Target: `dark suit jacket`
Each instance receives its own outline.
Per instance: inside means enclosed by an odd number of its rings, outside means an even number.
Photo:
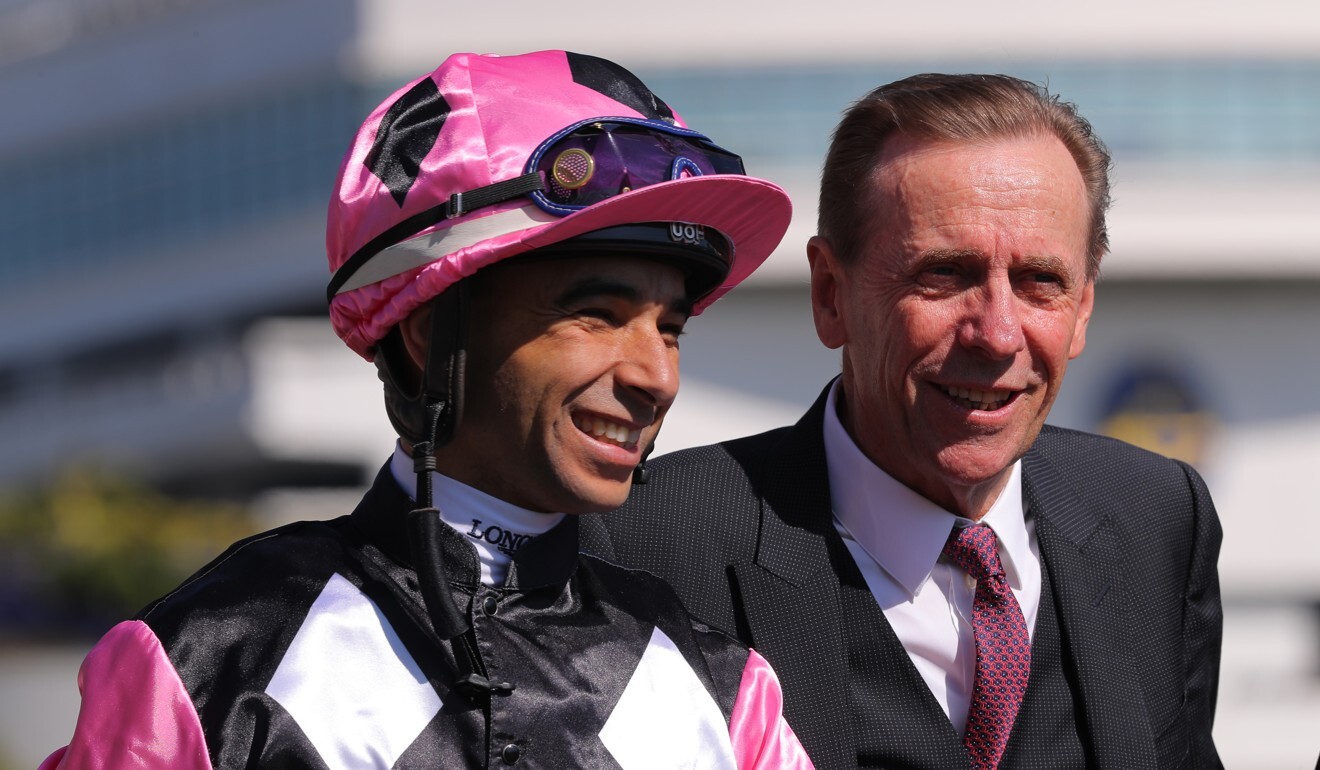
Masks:
[[[903,745],[891,756],[869,759],[865,766],[945,768],[967,765],[956,734],[871,598],[863,613],[844,613],[841,596],[860,579],[832,523],[822,429],[824,394],[797,425],[724,443],[677,452],[650,462],[650,482],[637,486],[623,509],[584,521],[583,546],[599,555],[654,572],[670,581],[696,618],[736,635],[771,661],[783,683],[786,716],[819,769],[859,767],[850,703],[859,677],[875,678],[869,690],[877,718]],[[1222,534],[1215,509],[1200,477],[1188,466],[1110,439],[1047,426],[1024,458],[1024,504],[1035,521],[1042,561],[1057,613],[1064,670],[1088,767],[1120,769],[1220,767],[1211,736],[1218,679],[1222,617],[1216,563]],[[1032,766],[1031,717],[1018,719],[1004,766]],[[849,662],[849,622],[855,638],[873,639],[877,654]]]

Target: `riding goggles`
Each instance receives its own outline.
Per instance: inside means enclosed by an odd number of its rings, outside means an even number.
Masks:
[[[631,190],[688,177],[712,174],[746,174],[741,157],[716,145],[703,134],[660,121],[624,118],[586,120],[565,128],[548,138],[534,151],[525,170],[537,174],[544,182],[542,189],[531,193],[530,197],[545,211],[562,216]]]

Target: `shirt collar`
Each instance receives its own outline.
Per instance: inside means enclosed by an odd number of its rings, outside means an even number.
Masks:
[[[973,526],[976,522],[949,512],[909,488],[875,465],[857,446],[838,418],[837,396],[840,385],[837,379],[829,393],[824,416],[823,430],[830,489],[835,520],[891,578],[913,596],[918,593],[937,562],[953,526]],[[1023,506],[1021,478],[1021,462],[1014,463],[1008,483],[981,522],[993,528],[999,541],[1002,561],[1010,585],[1021,586],[1019,566],[1029,564],[1030,548]]]
[[[432,481],[434,504],[442,513],[442,518],[461,531],[467,525],[472,515],[481,514],[516,525],[519,531],[535,534],[547,532],[567,515],[562,513],[545,513],[529,510],[495,497],[437,472],[433,472]],[[403,449],[401,444],[397,444],[390,466],[393,477],[410,498],[416,500],[417,476],[413,469],[413,460]]]
[[[437,472],[432,473],[433,500],[446,526],[440,532],[446,552],[457,549],[464,553],[463,563],[471,554],[476,572],[471,577],[466,569],[450,569],[450,578],[476,585],[491,565],[481,565],[481,559],[500,558],[509,564],[503,584],[511,588],[530,589],[564,582],[573,571],[578,547],[578,518],[561,513],[541,513],[514,505]],[[470,537],[460,535],[475,525],[474,517],[485,521],[497,521],[501,526],[533,537],[509,557],[501,557],[487,547],[485,556],[478,555],[478,549]],[[384,474],[388,472],[399,488],[411,501],[415,501],[417,481],[412,458],[397,444],[396,450]]]

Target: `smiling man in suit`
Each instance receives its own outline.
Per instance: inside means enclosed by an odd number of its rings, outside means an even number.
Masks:
[[[1209,493],[1192,467],[1109,439],[1043,425],[1070,363],[1084,348],[1100,261],[1107,249],[1108,152],[1076,109],[1030,83],[1003,76],[919,75],[876,89],[848,110],[834,135],[822,176],[818,233],[808,244],[814,321],[822,343],[842,351],[842,371],[796,426],[658,458],[623,508],[592,524],[590,548],[669,579],[694,615],[753,644],[781,673],[788,717],[819,768],[1200,768],[1221,766],[1212,739],[1222,621],[1216,563],[1222,532]]]

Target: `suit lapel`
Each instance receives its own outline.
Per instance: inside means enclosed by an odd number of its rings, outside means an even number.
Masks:
[[[756,480],[762,506],[760,536],[754,564],[735,565],[734,573],[753,645],[769,659],[796,701],[785,715],[798,733],[815,733],[813,759],[820,767],[855,767],[858,762],[858,719],[853,716],[854,690],[867,705],[873,741],[904,754],[917,734],[925,760],[939,754],[943,767],[965,766],[966,757],[955,731],[918,674],[867,587],[834,527],[823,439],[823,417],[828,389],[768,457]]]
[[[1082,736],[1097,768],[1155,768],[1155,748],[1140,676],[1133,659],[1140,654],[1129,642],[1123,550],[1117,531],[1080,500],[1046,457],[1033,448],[1024,458],[1024,493],[1028,510],[1035,518],[1038,543],[1055,602],[1064,652],[1064,663],[1077,690],[1077,710],[1084,726]]]
[[[735,565],[734,574],[753,646],[771,661],[793,698],[786,706],[786,717],[797,733],[817,735],[813,743],[813,761],[821,767],[847,767],[856,764],[847,698],[848,653],[842,625],[839,585],[829,566],[830,502],[821,428],[824,400],[823,396],[767,457],[756,481],[761,502],[761,530],[754,564]]]

